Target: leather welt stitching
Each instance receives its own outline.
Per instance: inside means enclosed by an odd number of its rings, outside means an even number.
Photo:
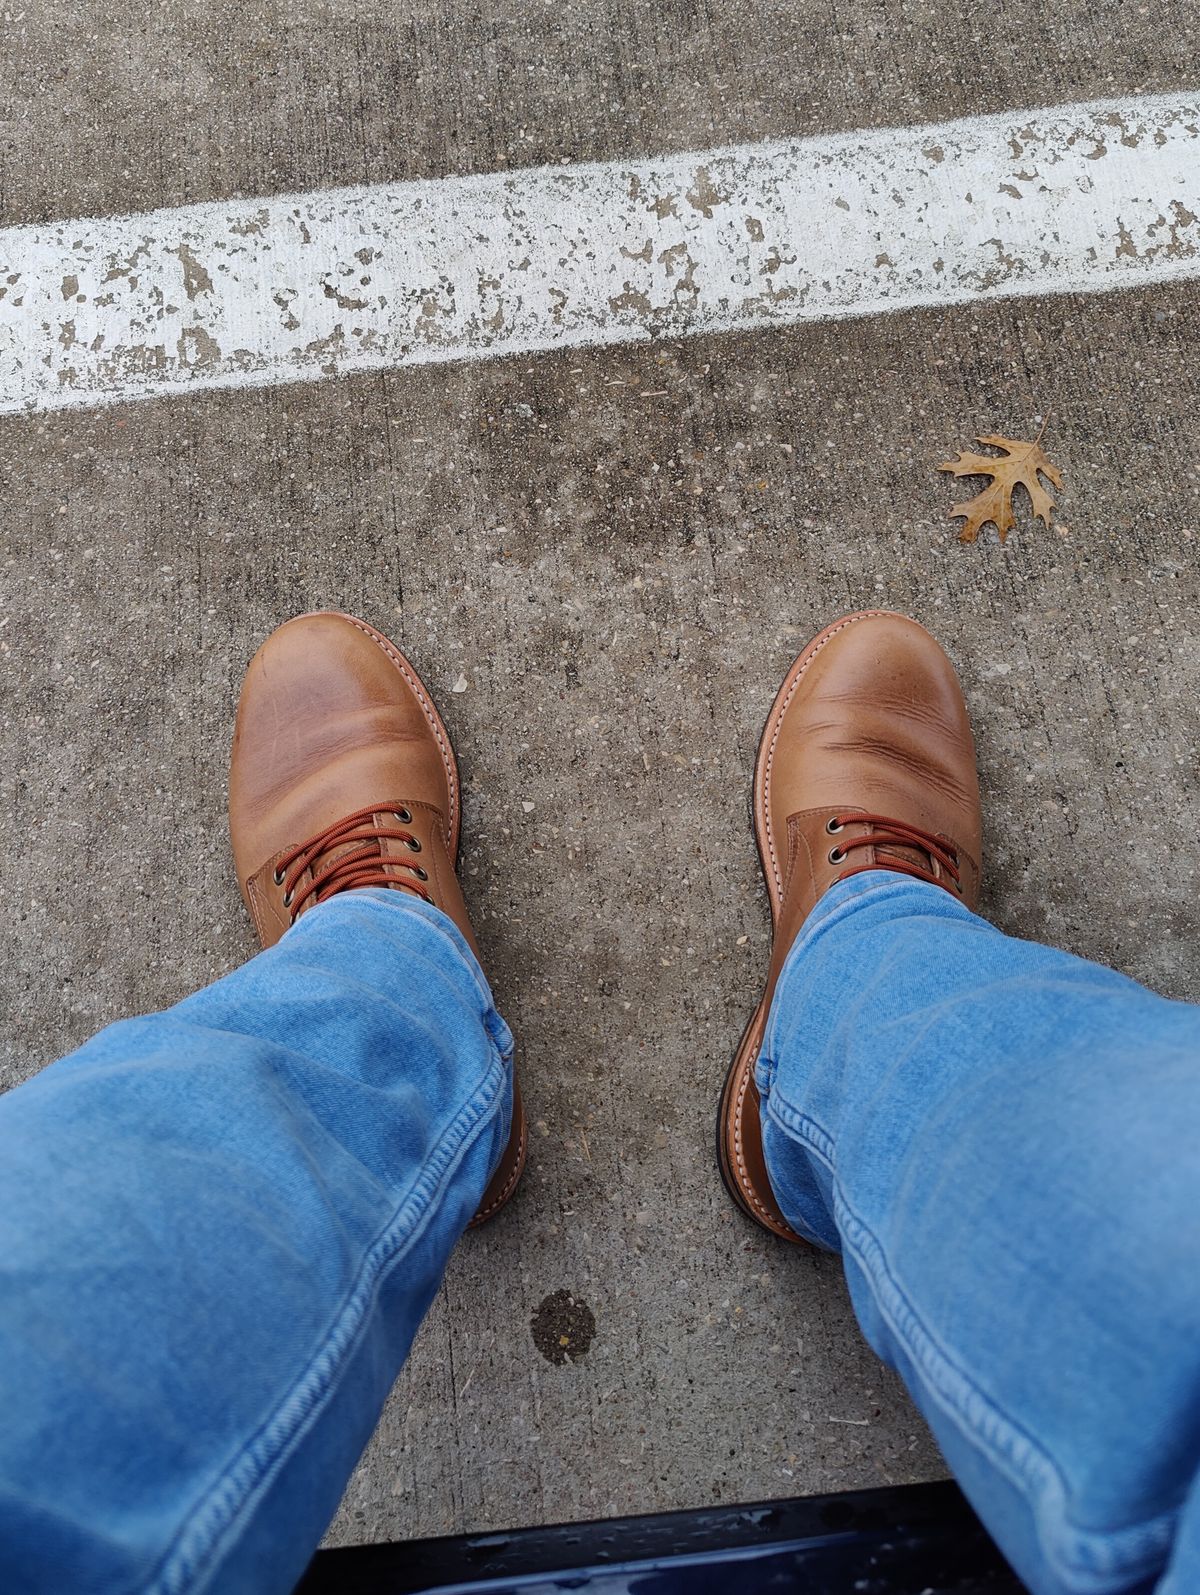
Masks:
[[[802,655],[800,665],[784,699],[775,712],[773,734],[769,744],[763,784],[762,802],[764,825],[772,871],[780,896],[783,892],[783,882],[779,869],[772,824],[769,797],[771,776],[775,751],[785,713],[807,669],[827,644],[843,630],[860,620],[884,615],[885,611],[866,611],[854,614],[836,625],[816,642],[806,656]]]
[[[471,1223],[476,1224],[486,1219],[506,1202],[515,1187],[523,1168],[526,1150],[526,1136],[527,1124],[523,1117],[516,1153],[516,1159],[512,1172],[502,1188],[488,1205],[477,1212]]]
[[[785,1221],[781,1222],[763,1203],[751,1181],[744,1155],[743,1130],[745,1103],[753,1073],[754,1062],[761,1048],[761,1039],[749,1048],[740,1067],[740,1078],[733,1105],[732,1117],[735,1166],[738,1184],[747,1200],[772,1232],[785,1236],[799,1238]],[[735,1070],[740,1065],[735,1061]]]
[[[453,759],[427,696],[420,683],[402,655],[381,635],[352,617],[346,616],[352,625],[380,647],[400,672],[417,698],[440,749],[448,781],[450,800],[450,811],[446,824],[446,847],[450,851],[453,835],[453,817],[458,806],[457,785]]]

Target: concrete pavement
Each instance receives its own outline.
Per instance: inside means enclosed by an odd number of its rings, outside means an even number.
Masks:
[[[971,304],[856,320],[0,418],[3,916],[0,1078],[11,1085],[112,1019],[172,1001],[251,953],[225,841],[224,770],[239,675],[261,637],[287,615],[326,604],[360,613],[401,642],[438,696],[465,774],[464,883],[501,1004],[518,1037],[535,1138],[525,1188],[496,1226],[464,1242],[330,1535],[340,1543],[929,1478],[942,1463],[903,1391],[861,1344],[835,1262],[786,1252],[741,1222],[721,1190],[710,1145],[717,1091],[767,960],[767,917],[744,807],[752,753],[778,680],[808,635],[843,610],[878,603],[912,612],[939,635],[961,668],[975,719],[987,808],[987,912],[1005,928],[1106,960],[1176,996],[1200,996],[1197,827],[1200,294],[1178,283],[1124,293]],[[654,155],[710,145],[1193,85],[1196,23],[1189,6],[984,4],[968,22],[941,0],[858,4],[387,7],[339,1],[324,7],[95,7],[10,9],[0,68],[3,224],[557,161]],[[1049,413],[1046,449],[1065,474],[1059,524],[963,547],[945,513],[960,492],[934,469],[983,431],[1030,437]],[[580,1361],[556,1364],[538,1348],[537,1309],[560,1290],[587,1306],[596,1328]]]

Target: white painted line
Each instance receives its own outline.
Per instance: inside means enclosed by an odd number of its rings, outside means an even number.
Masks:
[[[307,380],[348,372],[868,314],[1001,296],[1111,289],[1200,276],[1200,97],[1197,93],[1081,104],[933,125],[734,147],[653,160],[559,167],[207,204],[122,217],[0,229],[0,412],[45,409],[213,388]]]

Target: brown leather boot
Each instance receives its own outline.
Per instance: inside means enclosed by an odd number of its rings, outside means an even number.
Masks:
[[[718,1157],[724,1181],[737,1204],[760,1225],[790,1241],[804,1243],[786,1222],[772,1193],[764,1158],[755,1067],[775,986],[797,932],[819,898],[835,882],[867,870],[895,871],[938,885],[974,909],[979,898],[981,817],[973,741],[964,698],[953,667],[936,641],[917,623],[896,613],[870,611],[847,615],[817,636],[795,661],[775,699],[760,742],[752,796],[755,831],[772,913],[773,947],[763,998],[747,1024],[722,1095],[718,1120]]]
[[[410,663],[390,641],[363,621],[331,611],[300,616],[277,629],[258,651],[247,670],[238,710],[230,777],[230,826],[239,884],[264,948],[272,946],[307,909],[341,892],[371,886],[410,892],[447,913],[479,955],[455,871],[460,827],[460,783],[449,736],[432,700]],[[523,1169],[528,1135],[519,1090],[514,1082],[512,1137],[472,1224],[491,1218],[510,1197]]]

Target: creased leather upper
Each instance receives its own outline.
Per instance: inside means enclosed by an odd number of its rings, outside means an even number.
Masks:
[[[981,818],[974,746],[965,699],[953,666],[935,639],[916,622],[897,614],[867,611],[832,629],[795,680],[764,747],[759,799],[770,891],[779,914],[775,951],[780,960],[815,903],[848,867],[897,859],[930,868],[929,856],[904,847],[862,848],[833,863],[828,855],[842,842],[871,828],[849,822],[841,835],[828,832],[828,821],[855,813],[887,815],[947,840],[958,855],[962,901],[975,908],[980,884]],[[934,863],[933,874],[941,880],[945,873]]]
[[[402,804],[412,816],[409,828],[422,847],[418,854],[396,840],[380,843],[384,861],[395,859],[397,880],[405,877],[402,865],[418,863],[430,877],[423,886],[474,943],[454,869],[459,809],[456,768],[439,720],[408,662],[388,641],[348,616],[324,613],[302,616],[280,627],[261,647],[248,668],[239,705],[230,776],[231,832],[239,882],[264,946],[278,939],[291,922],[273,866],[279,857],[360,808],[376,804],[385,813]]]

